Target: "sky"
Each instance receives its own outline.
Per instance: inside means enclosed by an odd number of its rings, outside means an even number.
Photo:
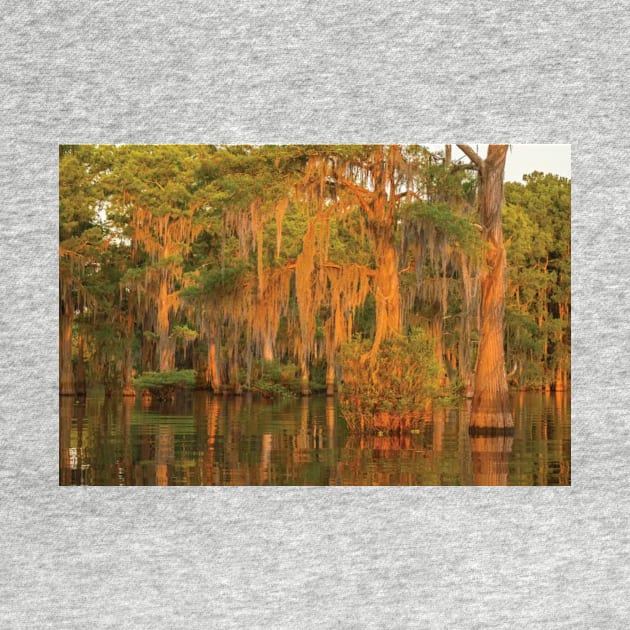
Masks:
[[[571,145],[567,144],[512,144],[509,149],[506,162],[505,181],[522,182],[522,176],[536,170],[545,173],[552,173],[566,178],[571,178]],[[485,159],[488,144],[469,145],[478,152]],[[456,160],[464,156],[454,144],[453,147],[453,159]],[[444,151],[444,144],[425,145],[435,151]]]

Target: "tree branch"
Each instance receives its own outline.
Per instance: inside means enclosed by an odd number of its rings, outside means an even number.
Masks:
[[[469,145],[463,144],[457,144],[457,146],[479,169],[483,168],[484,161]]]
[[[422,197],[419,194],[412,190],[406,190],[405,192],[399,193],[394,196],[395,200],[397,201],[407,196],[411,196],[421,201],[423,201]]]
[[[333,269],[341,271],[348,268],[352,266],[364,269],[367,276],[372,277],[376,276],[376,270],[371,269],[368,267],[356,263],[352,263],[346,266],[341,265],[330,261],[326,261],[322,263],[322,267],[326,269]],[[296,267],[296,262],[290,262],[285,265],[284,269],[290,270],[294,270]]]
[[[454,164],[451,168],[451,172],[454,173],[463,170],[479,170],[479,167],[475,164],[471,162],[472,163],[458,164]]]
[[[340,185],[350,190],[354,193],[363,209],[370,218],[374,215],[370,202],[364,197],[368,196],[368,199],[371,195],[371,192],[363,188],[341,176],[337,176],[336,179]]]

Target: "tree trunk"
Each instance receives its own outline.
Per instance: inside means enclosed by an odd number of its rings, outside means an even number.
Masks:
[[[263,340],[262,357],[264,361],[270,362],[274,360],[273,341],[270,335],[265,334]]]
[[[195,347],[193,355],[193,366],[195,378],[195,389],[202,390],[208,389],[210,385],[209,378],[208,349],[203,343],[200,347]]]
[[[170,325],[169,318],[169,311],[168,292],[166,276],[162,276],[160,283],[160,288],[159,297],[157,305],[157,334],[159,335],[158,342],[159,370],[161,372],[174,370],[174,350],[172,341],[169,336],[169,329]]]
[[[445,166],[448,167],[450,166],[452,159],[452,145],[450,144],[446,144],[445,147]]]
[[[568,389],[568,383],[567,372],[560,368],[558,368],[556,372],[555,391],[559,392]]]
[[[369,170],[372,183],[368,188],[354,187],[359,202],[367,218],[367,230],[374,247],[374,254],[376,266],[373,282],[376,308],[375,336],[371,350],[365,358],[371,363],[375,361],[381,342],[401,332],[402,324],[400,305],[399,276],[399,262],[395,236],[397,201],[397,172],[398,164],[402,163],[399,145],[391,145],[388,149],[381,145],[370,158],[371,162]]]
[[[155,360],[157,344],[152,334],[144,334],[143,331],[142,339],[142,361],[141,372],[154,372],[157,366]],[[153,331],[155,327],[154,323],[146,312],[142,325],[142,330],[145,331]]]
[[[130,311],[127,315],[125,323],[125,343],[122,368],[122,397],[136,397],[136,392],[133,383],[133,348],[134,326],[134,318]]]
[[[123,359],[122,374],[123,383],[122,394],[123,397],[136,397],[136,392],[133,383],[133,368],[132,345],[131,346],[132,341],[129,339],[126,346],[125,346]]]
[[[208,364],[210,385],[214,393],[217,394],[221,392],[221,382],[218,358],[217,342],[213,336],[210,340],[208,346]]]
[[[443,327],[443,310],[438,306],[438,310],[434,312],[429,324],[431,335],[434,340],[434,350],[435,358],[440,370],[439,377],[439,383],[440,387],[446,387],[448,383],[448,372],[444,356]]]
[[[73,312],[60,312],[59,358],[60,384],[59,394],[63,396],[75,396],[73,368],[72,361],[72,336],[73,316]]]
[[[310,379],[309,366],[308,362],[304,357],[300,361],[300,391],[302,396],[310,396],[311,392],[310,387]]]
[[[238,338],[234,340],[230,358],[229,371],[229,376],[230,386],[234,394],[238,396],[242,395],[242,386],[240,382],[239,355],[238,357]]]
[[[84,357],[84,336],[79,333],[78,346],[77,365],[76,374],[75,391],[77,396],[86,396],[86,379]]]
[[[398,256],[392,227],[386,223],[380,223],[372,227],[372,236],[375,247],[376,271],[374,279],[376,311],[376,328],[374,341],[371,352],[372,358],[376,356],[382,341],[391,337],[401,331],[400,295],[399,284]]]
[[[335,392],[335,365],[334,360],[331,356],[327,363],[326,374],[326,396],[333,396]]]
[[[484,161],[466,145],[458,145],[479,167],[479,205],[482,234],[486,247],[486,261],[480,272],[481,300],[481,328],[474,387],[470,428],[472,432],[500,432],[513,429],[504,358],[504,317],[506,274],[506,255],[503,239],[501,219],[504,171],[508,145],[489,145],[487,157]]]

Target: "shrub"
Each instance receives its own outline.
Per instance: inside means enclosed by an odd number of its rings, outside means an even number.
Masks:
[[[340,404],[342,413],[351,432],[370,433],[392,433],[408,431],[426,412],[431,400],[438,395],[439,368],[434,352],[433,342],[419,329],[413,329],[408,337],[402,335],[382,343],[376,356],[371,362],[366,359],[371,342],[355,340],[342,348],[343,383],[340,392]]]
[[[252,378],[250,390],[267,398],[288,398],[300,396],[302,387],[298,366],[290,362],[283,363],[278,360],[270,361],[259,360],[253,363]],[[325,363],[314,361],[311,367],[310,375],[309,388],[312,393],[321,393],[326,391],[325,376]]]
[[[294,397],[299,390],[299,378],[297,375],[297,366],[291,363],[284,364],[276,360],[272,361],[265,361],[261,360],[254,363],[252,374],[251,391],[261,395],[266,398],[287,397]]]
[[[173,370],[175,371],[155,372],[146,372],[134,379],[134,386],[143,390],[148,390],[154,396],[159,399],[166,400],[172,398],[176,390],[181,389],[192,389],[195,384],[194,370]]]

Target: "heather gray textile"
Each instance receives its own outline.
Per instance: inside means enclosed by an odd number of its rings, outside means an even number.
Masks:
[[[628,628],[628,349],[628,237],[629,2],[513,2],[174,2],[155,2],[6,2],[2,10],[0,97],[2,132],[0,150],[2,327],[1,393],[0,628],[312,628]],[[58,488],[57,307],[57,145],[61,142],[264,142],[570,142],[573,146],[573,486],[569,488],[325,488]]]

